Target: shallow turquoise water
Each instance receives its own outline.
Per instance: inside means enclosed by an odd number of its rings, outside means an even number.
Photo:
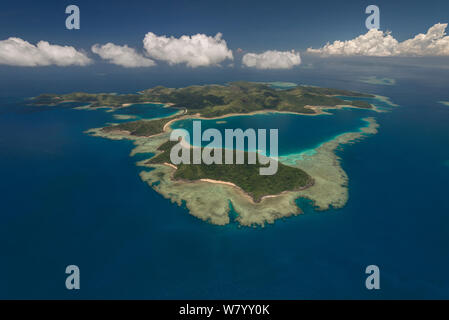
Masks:
[[[379,114],[371,110],[367,110],[348,108],[343,109],[327,110],[331,115],[324,114],[317,116],[298,115],[277,113],[235,116],[210,120],[197,120],[187,119],[175,122],[170,126],[174,129],[186,129],[193,138],[193,121],[201,121],[201,128],[202,132],[210,128],[218,129],[222,134],[223,140],[225,136],[225,129],[232,129],[239,128],[243,130],[250,129],[255,129],[256,131],[260,129],[278,129],[279,155],[286,155],[299,153],[306,150],[313,149],[323,143],[332,139],[338,135],[347,132],[358,131],[359,128],[367,125],[361,118],[370,117],[375,117]],[[374,104],[386,110],[391,110],[393,107],[382,101],[372,98],[364,98],[364,100]],[[351,97],[340,97],[350,101]],[[203,147],[210,142],[202,142]]]

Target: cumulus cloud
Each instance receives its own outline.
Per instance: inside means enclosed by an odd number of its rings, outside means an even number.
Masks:
[[[364,35],[362,35],[352,40],[342,41],[337,40],[333,44],[328,43],[323,47],[319,49],[315,49],[309,48],[306,52],[317,53],[325,55],[354,55],[377,56],[392,56],[398,45],[398,41],[389,34],[376,29],[371,29]]]
[[[222,62],[227,59],[233,60],[233,56],[232,51],[228,49],[226,41],[222,39],[222,34],[218,33],[215,37],[211,37],[204,34],[198,34],[191,36],[184,35],[179,38],[159,36],[149,31],[146,35],[143,41],[145,50],[150,58],[164,61],[171,65],[184,63],[189,67],[212,66],[218,65]]]
[[[11,37],[7,39],[0,41],[0,64],[15,66],[26,66],[30,67],[39,66],[47,66],[51,65],[64,66],[75,65],[84,66],[90,64],[91,60],[83,53],[70,46],[65,46],[53,45],[45,41],[41,41],[34,45],[20,38]]]
[[[242,61],[243,65],[254,68],[261,69],[290,69],[300,64],[301,62],[300,54],[294,50],[290,51],[280,51],[270,50],[259,54],[253,53],[248,53],[243,56]]]
[[[143,56],[136,52],[136,50],[127,46],[127,45],[122,46],[116,45],[112,43],[108,43],[101,46],[97,44],[93,45],[91,49],[94,53],[98,54],[101,58],[109,61],[114,64],[122,66],[131,68],[138,67],[150,67],[156,65],[154,61]]]
[[[448,24],[444,24],[438,23],[428,29],[427,33],[423,34],[417,34],[414,38],[399,42],[388,32],[384,32],[380,30],[374,29],[369,30],[366,34],[359,36],[352,40],[344,41],[335,40],[332,44],[328,43],[323,48],[315,49],[309,48],[307,52],[320,54],[325,56],[334,55],[352,56],[356,55],[363,56],[377,56],[381,57],[386,56],[445,56],[449,55],[449,36],[447,36],[445,31]]]
[[[413,38],[405,41],[399,44],[399,52],[414,56],[445,56],[449,55],[449,36],[447,36],[445,31],[448,25],[447,23],[445,24],[438,23],[429,29],[426,34],[418,34]]]

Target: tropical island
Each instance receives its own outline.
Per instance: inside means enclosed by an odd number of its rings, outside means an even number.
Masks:
[[[235,114],[245,114],[269,110],[281,112],[292,112],[306,114],[313,114],[317,112],[308,106],[335,107],[339,105],[348,105],[360,108],[373,108],[370,104],[362,100],[346,101],[336,96],[362,97],[375,97],[370,95],[343,90],[305,86],[298,86],[283,90],[278,90],[265,83],[241,82],[233,82],[228,85],[215,85],[191,86],[184,88],[168,88],[160,86],[145,90],[135,94],[110,94],[102,93],[96,94],[79,92],[61,95],[53,94],[42,94],[33,99],[34,104],[54,105],[64,102],[79,102],[86,103],[92,108],[104,107],[119,108],[132,104],[152,102],[165,104],[171,108],[185,109],[187,115],[198,115],[205,118],[210,118]]]
[[[131,154],[150,154],[148,159],[140,161],[137,165],[152,169],[142,171],[140,175],[153,189],[179,205],[185,204],[191,214],[210,223],[222,225],[230,222],[229,212],[233,209],[237,214],[235,220],[241,225],[263,225],[280,218],[301,213],[301,209],[296,204],[295,199],[304,198],[311,199],[318,209],[325,210],[331,206],[337,208],[343,206],[347,200],[347,176],[341,168],[335,150],[341,145],[354,142],[367,135],[376,133],[378,126],[374,118],[363,119],[368,124],[358,131],[345,133],[319,146],[313,154],[301,154],[296,158],[279,158],[277,174],[262,177],[259,173],[260,164],[185,164],[175,165],[170,162],[169,151],[176,142],[170,141],[171,124],[182,119],[201,119],[222,118],[234,115],[250,115],[256,113],[283,112],[307,115],[318,115],[327,109],[346,107],[377,110],[372,104],[356,98],[375,98],[375,96],[343,90],[305,86],[290,86],[286,89],[275,88],[266,83],[234,82],[227,85],[209,85],[180,88],[166,88],[160,86],[133,94],[108,94],[74,93],[61,95],[53,94],[43,94],[33,99],[34,104],[56,105],[65,102],[77,102],[86,103],[85,109],[109,108],[115,111],[133,104],[157,103],[179,111],[174,114],[160,119],[144,119],[113,124],[102,128],[95,128],[87,131],[90,135],[113,139],[133,139],[135,146]],[[341,96],[350,97],[352,101],[344,100]]]
[[[285,191],[294,190],[301,190],[313,185],[313,181],[311,177],[301,169],[284,165],[279,162],[277,172],[273,175],[260,175],[259,172],[260,163],[252,164],[248,164],[248,161],[244,161],[244,164],[228,164],[224,165],[216,164],[181,164],[174,166],[176,169],[173,176],[174,180],[187,180],[192,181],[204,179],[227,182],[241,189],[254,199],[255,202],[259,202],[265,196],[280,194]],[[156,149],[161,152],[144,163],[147,165],[156,164],[170,164],[170,151],[177,142],[167,141]],[[248,152],[244,152],[244,158],[248,159]],[[192,146],[189,151],[192,153]]]

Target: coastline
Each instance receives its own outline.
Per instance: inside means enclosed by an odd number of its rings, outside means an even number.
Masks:
[[[109,112],[114,112],[115,110],[119,110],[123,108],[129,107],[133,105],[146,104],[162,105],[164,108],[168,108],[174,105],[173,103],[167,103],[148,101],[143,101],[145,102],[131,103],[124,103],[119,106],[113,107],[115,106],[100,106],[92,107],[92,103],[88,103],[85,105],[77,107],[72,108],[78,110],[88,110],[109,109],[113,111],[106,111]],[[64,103],[75,103],[80,101],[74,100],[62,100],[62,101],[49,104],[40,104],[32,103],[29,105],[38,106],[57,106]],[[33,97],[29,99],[31,100],[37,97]]]
[[[331,207],[340,208],[344,206],[348,199],[348,178],[340,164],[340,158],[336,155],[335,150],[342,145],[353,143],[377,132],[378,125],[374,118],[362,118],[368,124],[355,131],[342,133],[328,141],[322,143],[313,149],[279,157],[279,161],[284,164],[302,169],[310,175],[315,184],[301,190],[290,190],[274,195],[264,195],[258,202],[238,186],[230,182],[211,179],[201,179],[193,181],[173,179],[173,174],[178,168],[174,165],[169,163],[159,164],[146,164],[147,159],[137,162],[138,166],[153,168],[151,171],[144,170],[139,173],[141,179],[157,192],[179,206],[184,205],[193,216],[213,224],[222,225],[230,223],[230,203],[238,215],[234,220],[241,226],[263,226],[267,223],[271,224],[279,219],[301,214],[302,210],[296,203],[297,198],[305,198],[310,199],[318,210],[326,210]],[[210,118],[202,117],[198,114],[187,114],[187,109],[181,109],[173,115],[164,118],[174,117],[164,125],[161,132],[151,136],[133,136],[124,131],[101,132],[101,128],[90,129],[85,132],[95,136],[116,140],[125,139],[132,140],[135,146],[131,152],[130,156],[140,153],[151,153],[155,155],[160,154],[158,147],[169,139],[173,123],[185,119],[197,119],[206,120],[223,119],[236,116],[250,116],[256,114],[284,113],[302,116],[328,114],[325,109],[340,109],[348,106],[341,105],[333,107],[313,106],[306,106],[315,111],[314,115],[287,111],[263,110],[241,114],[236,113]],[[372,107],[370,110],[380,112]]]
[[[342,104],[344,105],[328,106],[319,106],[307,105],[304,107],[314,111],[316,113],[304,113],[289,111],[283,111],[271,109],[254,111],[249,113],[232,113],[225,115],[213,117],[210,118],[201,116],[199,113],[191,115],[186,115],[182,117],[174,119],[166,124],[164,126],[163,130],[165,131],[171,129],[170,125],[175,122],[181,120],[191,119],[208,120],[214,120],[225,119],[231,117],[249,116],[253,115],[264,114],[288,114],[304,116],[310,116],[331,115],[331,113],[325,111],[328,110],[339,110],[345,108],[357,109],[362,110],[368,110],[380,113],[386,112],[388,111],[380,109],[376,105],[370,104],[372,108],[362,108],[355,106]],[[378,95],[374,95],[374,99],[381,101],[393,107],[396,107],[400,105],[395,104],[387,97]],[[187,109],[183,109],[186,111],[183,113],[187,113]]]
[[[310,199],[318,210],[325,210],[331,207],[340,208],[344,206],[348,199],[348,177],[340,165],[340,158],[335,154],[335,150],[341,145],[353,143],[361,139],[377,132],[378,125],[374,118],[363,118],[368,125],[361,127],[358,131],[343,133],[331,140],[323,143],[316,148],[314,153],[302,152],[300,157],[293,159],[296,155],[287,156],[290,160],[287,165],[298,167],[308,173],[313,179],[315,184],[303,190],[291,191],[285,191],[277,195],[269,195],[262,197],[260,201],[256,202],[239,187],[229,182],[209,179],[192,181],[178,180],[171,179],[176,168],[165,165],[154,164],[150,165],[145,164],[146,160],[140,161],[137,165],[154,168],[152,171],[141,171],[140,176],[145,182],[164,197],[179,205],[185,204],[190,213],[198,218],[213,224],[224,225],[230,222],[229,213],[230,209],[229,202],[238,214],[236,221],[243,226],[263,226],[267,223],[273,223],[278,219],[300,214],[303,210],[295,204],[296,199],[302,198]],[[157,153],[156,148],[169,136],[169,132],[164,132],[163,136],[158,138],[159,142],[151,141],[155,139],[140,138],[135,141],[136,147],[133,153],[150,152]],[[285,157],[281,157],[280,161],[285,163]]]
[[[208,120],[215,120],[224,119],[232,117],[239,117],[255,115],[266,114],[287,114],[303,116],[311,116],[330,115],[332,114],[327,112],[323,110],[341,109],[344,108],[364,109],[362,108],[350,105],[324,106],[315,106],[307,105],[304,107],[314,111],[316,113],[304,113],[289,111],[282,111],[271,109],[255,111],[248,113],[232,113],[225,115],[210,118],[204,117],[197,113],[198,114],[185,115],[170,121],[164,125],[163,130],[166,131],[172,129],[170,125],[177,121],[189,119]],[[384,112],[379,110],[373,105],[371,109],[365,109],[377,112]],[[188,112],[184,109],[186,114]]]

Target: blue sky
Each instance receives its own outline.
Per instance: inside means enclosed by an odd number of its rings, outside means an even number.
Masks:
[[[320,47],[328,41],[351,39],[367,31],[364,25],[366,16],[364,10],[369,3],[379,5],[381,12],[381,30],[391,30],[396,39],[403,40],[425,31],[434,24],[440,22],[449,22],[449,0],[409,1],[333,1],[325,0],[303,1],[235,1],[231,0],[223,1],[137,1],[133,0],[121,1],[33,1],[16,0],[2,3],[0,14],[0,39],[5,39],[12,36],[19,37],[32,43],[42,40],[57,44],[71,45],[87,50],[95,43],[113,42],[117,44],[127,44],[132,47],[141,48],[144,35],[150,31],[160,35],[172,35],[177,37],[184,34],[204,33],[211,36],[221,31],[230,49],[240,48],[256,52],[270,49],[285,50],[304,50],[309,47]],[[81,30],[65,30],[65,7],[70,4],[77,4],[81,9]]]
[[[157,85],[182,86],[191,84],[222,83],[238,80],[259,81],[288,81],[321,85],[316,79],[332,78],[332,74],[352,79],[364,76],[391,77],[397,80],[421,77],[425,67],[435,80],[433,85],[441,85],[446,82],[449,65],[449,36],[439,48],[446,52],[442,57],[426,56],[418,58],[394,55],[386,57],[357,56],[339,57],[323,57],[306,53],[307,47],[321,48],[328,42],[332,43],[336,40],[351,40],[368,32],[365,26],[365,8],[372,3],[380,7],[380,30],[392,30],[392,35],[399,43],[426,31],[436,23],[449,23],[449,0],[430,0],[421,2],[400,0],[358,1],[353,0],[337,1],[324,0],[304,1],[299,0],[259,1],[215,1],[211,0],[187,1],[144,1],[130,0],[117,2],[101,0],[91,1],[45,1],[17,0],[2,3],[0,14],[0,96],[10,96],[23,93],[25,87],[29,96],[45,92],[97,91],[110,92],[133,92]],[[226,58],[206,66],[191,68],[185,62],[171,64],[166,60],[151,56],[142,42],[149,32],[178,38],[183,35],[203,34],[213,38],[219,31],[227,45],[226,50],[220,54],[222,58],[232,51],[234,60]],[[104,45],[109,42],[119,46],[128,45],[131,50],[135,49],[140,58],[154,60],[154,66],[145,67],[139,66],[131,68],[110,61],[93,52],[91,48],[94,44]],[[48,41],[51,45],[72,46],[85,55],[92,62],[82,66],[72,63],[62,67],[44,55],[40,56],[36,46],[41,40]],[[66,17],[65,8],[72,3],[80,7],[81,14],[81,30],[67,30],[65,26]],[[268,50],[278,50],[287,55],[271,57],[255,57],[256,67],[242,66],[244,56],[251,53],[260,54]],[[13,53],[5,57],[4,48],[12,44],[6,40],[11,37],[20,38],[32,48],[24,53],[19,44]],[[41,60],[45,61],[35,66],[24,66],[7,60],[19,56],[28,61]],[[287,60],[287,68],[260,68],[266,60],[277,67]],[[58,61],[66,61],[68,57],[63,55]],[[380,44],[387,38],[383,35]],[[296,50],[294,55],[287,50]],[[238,48],[245,50],[239,54]]]

